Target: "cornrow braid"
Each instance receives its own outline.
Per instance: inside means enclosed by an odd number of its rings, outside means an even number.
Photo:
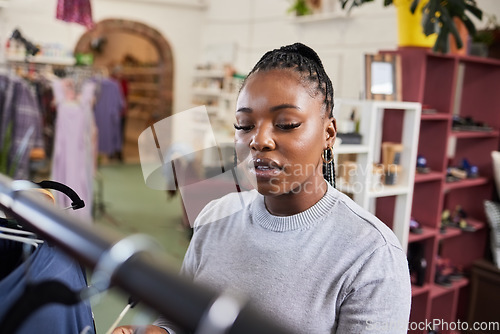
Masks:
[[[319,93],[324,97],[323,103],[325,108],[325,112],[328,117],[333,117],[333,109],[334,103],[333,99],[334,93],[332,83],[323,66],[322,62],[316,52],[309,47],[301,43],[296,43],[266,52],[250,72],[241,87],[244,87],[247,79],[254,73],[260,71],[264,71],[276,69],[289,69],[298,72],[302,80],[315,86],[315,92],[312,92],[314,98]],[[335,188],[335,173],[333,161],[331,157],[331,152],[328,148],[324,153],[325,158],[332,161],[323,165],[323,177]]]
[[[257,63],[247,76],[247,78],[257,71],[263,71],[275,69],[291,69],[298,72],[302,78],[311,83],[316,84],[317,93],[321,93],[324,97],[324,103],[326,112],[329,117],[333,117],[333,97],[334,95],[332,83],[324,68],[321,60],[314,50],[303,44],[299,43],[286,46],[267,52]],[[246,80],[242,83],[242,88],[245,84]]]

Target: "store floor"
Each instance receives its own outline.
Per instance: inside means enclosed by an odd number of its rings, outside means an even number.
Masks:
[[[189,242],[189,233],[183,227],[181,221],[181,205],[179,195],[169,199],[166,192],[151,189],[146,186],[144,182],[140,165],[136,164],[125,164],[111,163],[99,168],[99,172],[96,178],[95,191],[100,205],[96,205],[95,222],[98,227],[113,229],[124,236],[139,233],[153,237],[163,249],[166,256],[166,264],[175,270],[179,269]],[[96,323],[97,333],[105,333],[123,309],[127,303],[128,295],[117,288],[113,288],[100,298],[92,301],[92,307]],[[157,316],[140,303],[137,307],[128,312],[121,324],[141,324],[148,323]]]

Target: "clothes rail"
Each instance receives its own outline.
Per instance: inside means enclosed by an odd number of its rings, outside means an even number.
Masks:
[[[175,273],[168,271],[165,267],[166,261],[161,261],[162,256],[143,251],[148,248],[141,244],[140,239],[135,236],[121,238],[109,231],[88,224],[77,217],[71,216],[36,197],[33,192],[23,191],[35,185],[28,181],[13,181],[6,176],[0,174],[0,209],[16,218],[20,224],[28,228],[46,240],[58,246],[64,251],[87,266],[94,269],[94,273],[101,273],[100,277],[107,277],[112,284],[119,287],[166,317],[184,329],[197,334],[252,334],[256,333],[269,334],[282,334],[289,333],[262,316],[241,299],[230,293],[218,294],[182,279]]]

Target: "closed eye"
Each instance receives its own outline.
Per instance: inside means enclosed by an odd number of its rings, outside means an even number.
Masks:
[[[248,131],[252,130],[255,127],[252,125],[244,126],[240,126],[236,124],[234,124],[234,128],[237,130]]]
[[[276,126],[281,129],[284,130],[290,130],[296,128],[297,128],[302,124],[300,123],[287,123],[283,124],[277,124]]]

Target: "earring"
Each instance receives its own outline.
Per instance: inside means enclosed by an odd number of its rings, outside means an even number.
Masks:
[[[321,156],[325,164],[331,163],[333,161],[334,157],[333,147],[330,147],[325,150],[324,151]],[[330,156],[328,160],[326,159],[325,158],[325,152],[327,152],[327,154],[329,149],[330,151]]]

